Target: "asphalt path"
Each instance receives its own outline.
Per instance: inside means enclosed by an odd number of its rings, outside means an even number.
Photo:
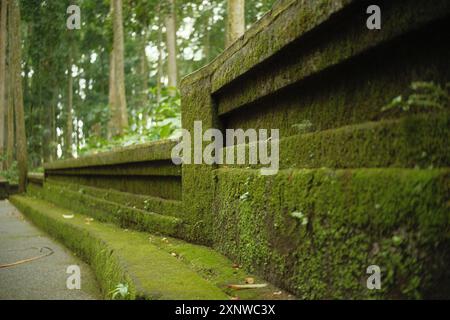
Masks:
[[[41,231],[24,218],[22,214],[6,200],[0,202],[0,300],[85,300],[100,299],[101,295],[95,278],[89,267],[63,246]],[[81,289],[68,289],[67,280],[75,273],[67,273],[69,266],[79,266]],[[68,283],[74,284],[74,281]]]

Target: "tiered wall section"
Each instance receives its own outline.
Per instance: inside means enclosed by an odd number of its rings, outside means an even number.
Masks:
[[[396,97],[408,93],[412,83],[418,81],[433,82],[444,88],[450,80],[450,47],[446,31],[450,25],[450,2],[434,1],[432,5],[417,1],[282,1],[243,36],[210,64],[182,81],[182,125],[193,133],[194,120],[202,120],[204,130],[212,127],[222,129],[280,129],[280,172],[273,176],[261,176],[257,167],[249,165],[183,166],[183,196],[186,219],[192,221],[189,236],[193,240],[206,243],[303,298],[440,297],[450,295],[450,274],[447,267],[450,261],[449,224],[449,106],[384,112],[380,110]],[[366,8],[376,3],[382,8],[382,30],[368,30]],[[381,290],[368,290],[366,268],[371,265],[380,265],[383,277]],[[298,129],[305,122],[311,124],[306,133]]]
[[[281,1],[243,36],[210,64],[182,80],[182,126],[193,134],[194,121],[202,121],[203,129],[280,129],[280,171],[274,176],[261,176],[257,165],[225,165],[183,164],[182,168],[171,163],[171,151],[178,141],[163,141],[82,158],[55,162],[45,165],[45,179],[30,179],[29,193],[35,196],[106,222],[113,222],[123,227],[174,236],[197,243],[209,245],[270,281],[302,298],[423,298],[450,297],[450,232],[449,107],[381,111],[393,98],[409,93],[412,81],[428,81],[444,87],[450,80],[450,45],[446,31],[450,25],[450,2],[446,0],[424,1],[287,0]],[[366,29],[366,7],[376,3],[382,8],[382,30]],[[382,270],[382,290],[368,290],[366,268],[377,264]],[[311,124],[306,131],[298,130],[304,122]]]

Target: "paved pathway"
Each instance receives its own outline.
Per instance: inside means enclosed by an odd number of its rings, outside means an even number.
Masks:
[[[0,300],[11,299],[23,300],[34,299],[66,299],[75,300],[100,299],[100,293],[92,272],[86,264],[82,262],[65,248],[56,242],[29,222],[7,201],[0,201],[0,266],[8,264],[49,253],[53,250],[53,254],[40,259],[6,268],[0,268]],[[81,270],[81,290],[69,290],[66,286],[67,278],[71,275],[66,273],[67,267],[71,265],[78,265]]]

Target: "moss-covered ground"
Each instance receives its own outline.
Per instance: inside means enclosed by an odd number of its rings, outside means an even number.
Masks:
[[[91,265],[102,288],[105,298],[111,298],[110,292],[120,283],[129,285],[129,293],[126,299],[228,299],[232,298],[249,299],[267,299],[292,298],[288,294],[270,285],[264,288],[237,291],[227,287],[232,284],[244,284],[247,277],[252,277],[242,268],[212,249],[183,242],[179,240],[121,228],[111,224],[98,222],[78,213],[58,207],[46,201],[34,198],[21,196],[13,196],[10,201],[35,224],[62,242]],[[254,277],[256,284],[264,281]],[[74,216],[68,219],[63,216]]]

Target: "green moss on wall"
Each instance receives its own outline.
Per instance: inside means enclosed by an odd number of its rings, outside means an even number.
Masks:
[[[80,168],[76,167],[53,170],[47,170],[47,175],[93,175],[98,176],[100,175],[125,177],[130,176],[172,176],[176,177],[181,175],[181,166],[174,165],[171,160],[167,160],[163,161],[159,161],[137,162],[139,163],[131,162],[112,165],[106,165],[86,167]]]
[[[62,169],[83,168],[96,166],[117,165],[121,164],[167,160],[171,160],[171,151],[173,146],[177,144],[177,141],[171,140],[161,140],[142,144],[119,148],[112,151],[99,153],[94,155],[85,156],[80,158],[57,161],[45,164],[44,167],[46,171]]]
[[[423,114],[406,116],[398,120],[386,120],[374,122],[370,122],[334,129],[296,135],[281,139],[279,149],[279,169],[298,168],[318,168],[322,167],[335,168],[388,167],[431,168],[444,167],[450,163],[450,147],[448,143],[450,136],[450,115],[447,111],[434,114]],[[248,167],[257,168],[262,165],[249,165],[248,160],[248,146],[246,146],[246,164],[233,166],[244,168]],[[224,153],[231,152],[234,148],[227,148]]]
[[[431,21],[438,20],[450,12],[450,6],[446,0],[435,2],[432,7],[425,4],[407,3],[397,3],[390,1],[379,1],[379,5],[383,8],[383,28],[374,33],[365,29],[365,21],[359,13],[366,11],[368,4],[354,2],[352,6],[342,1],[328,1],[296,2],[257,33],[242,41],[240,48],[232,48],[233,54],[224,54],[213,73],[213,92],[217,94],[218,108],[221,115],[296,83],[306,80],[337,65],[342,65],[377,46],[393,39]],[[409,59],[415,52],[429,48],[427,41],[431,39],[424,37],[421,48],[417,47],[418,34],[416,33],[411,44],[412,50],[402,57]],[[371,59],[374,64],[394,61],[399,50],[397,38],[395,48],[387,50],[387,57],[379,60]],[[432,45],[434,49],[445,46],[442,36]],[[354,71],[347,66],[345,84],[349,76],[360,72],[362,68]],[[333,88],[335,84],[328,83],[329,71],[324,86]],[[388,66],[384,65],[379,71],[385,72]],[[368,84],[362,81],[361,86]],[[432,59],[426,62],[433,63]],[[389,82],[383,84],[388,86]]]
[[[240,261],[281,286],[288,288],[303,298],[395,298],[448,297],[450,287],[448,265],[450,261],[450,213],[447,206],[449,191],[449,170],[366,169],[350,170],[286,170],[273,177],[261,177],[256,170],[220,169],[217,173],[217,183],[214,213],[214,246],[226,254]],[[366,268],[374,263],[382,268],[382,290],[371,291],[366,288]]]
[[[213,175],[214,166],[191,164],[183,164],[182,172],[183,208],[185,216],[183,220],[186,222],[186,239],[204,244],[210,244],[212,237],[212,230],[211,228],[213,216],[211,215],[212,209],[213,195],[212,191],[214,186]],[[218,118],[210,94],[210,79],[207,77],[203,78],[199,78],[197,82],[188,86],[181,86],[182,96],[182,127],[193,133],[194,121],[202,121],[204,130],[212,127],[219,128]],[[194,150],[193,144],[191,149]]]
[[[168,235],[181,236],[182,232],[182,223],[180,219],[173,217],[158,214],[131,207],[92,196],[85,193],[82,187],[76,191],[70,189],[59,184],[55,185],[47,181],[39,197],[41,197],[66,209],[75,209],[79,212],[90,216],[101,221],[114,223],[122,227]]]
[[[118,191],[111,189],[107,189],[91,187],[84,185],[80,185],[63,182],[59,182],[52,180],[47,180],[46,185],[54,185],[55,187],[59,186],[77,192],[82,192],[83,194],[98,198],[129,207],[155,213],[179,218],[183,218],[182,205],[181,201],[171,200],[166,200],[161,198],[141,195]]]
[[[443,35],[438,26],[434,29],[430,29],[424,34],[416,34],[413,38],[409,38],[393,43],[391,49],[383,47],[368,53],[364,56],[328,70],[304,81],[288,87],[274,94],[246,105],[233,112],[221,114],[220,118],[226,128],[280,129],[280,137],[286,137],[298,134],[296,125],[306,120],[311,122],[315,131],[331,129],[381,119],[381,109],[395,97],[408,91],[412,81],[434,81],[440,83],[448,82],[450,78],[450,68],[447,62],[447,58],[450,54],[450,48],[441,41]],[[235,88],[216,97],[217,104],[221,105],[221,100],[228,101],[235,94],[242,94],[248,91],[242,88],[242,84],[238,82]],[[423,38],[424,47],[416,48],[411,44]],[[398,118],[405,114],[399,113],[385,116],[391,118]],[[249,79],[259,79],[260,75],[256,74]],[[277,70],[277,64],[270,67]],[[431,46],[435,50],[427,50]],[[341,80],[344,73],[345,81]],[[260,85],[265,86],[266,81]]]
[[[86,175],[51,175],[46,179],[75,184],[91,186],[96,188],[113,189],[119,191],[143,195],[159,197],[164,199],[181,200],[181,178],[172,176],[116,176],[112,175],[108,176]]]

